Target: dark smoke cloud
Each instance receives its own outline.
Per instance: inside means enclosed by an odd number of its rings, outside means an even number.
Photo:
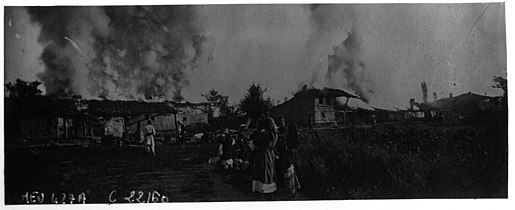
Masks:
[[[481,17],[487,4],[401,4],[259,5],[213,5],[197,6],[181,11],[172,8],[169,14],[158,14],[170,8],[139,7],[118,12],[116,8],[80,7],[67,7],[67,12],[61,7],[45,7],[41,12],[30,11],[34,24],[27,24],[27,15],[15,8],[6,7],[5,26],[12,22],[12,27],[6,27],[6,81],[13,81],[19,77],[26,80],[34,80],[34,73],[41,71],[38,57],[43,57],[45,72],[41,76],[52,93],[70,92],[92,97],[123,98],[143,98],[153,95],[170,98],[180,93],[189,101],[203,101],[201,94],[213,89],[228,95],[231,102],[236,103],[243,97],[249,84],[256,82],[268,88],[273,99],[291,97],[293,91],[305,84],[321,87],[341,88],[353,92],[360,89],[362,97],[369,99],[368,106],[381,108],[406,107],[411,97],[421,101],[420,83],[425,80],[438,95],[459,94],[468,92],[485,93],[492,95],[502,94],[492,87],[491,80],[484,80],[497,75],[506,76],[506,45],[505,12],[504,3],[493,3]],[[345,65],[340,66],[327,77],[329,64],[328,55],[346,54],[342,43],[351,31],[359,41],[354,49],[355,55],[345,57],[354,69],[351,73],[355,79],[347,78]],[[183,66],[173,68],[160,68],[171,51],[180,54],[171,60]],[[162,37],[180,37],[175,41],[159,41],[168,44],[156,44],[140,39],[147,36],[158,41]],[[125,25],[123,19],[129,24],[150,25],[143,30],[133,26]],[[40,29],[39,44],[35,44],[34,34],[39,34]],[[176,19],[152,18],[156,16],[161,17],[169,16]],[[182,12],[185,16],[173,15]],[[152,15],[144,12],[150,10]]]
[[[47,69],[39,76],[43,81],[48,94],[79,94],[87,97],[115,99],[153,99],[182,100],[181,90],[190,84],[185,75],[185,71],[193,71],[197,69],[196,63],[202,52],[202,45],[205,40],[194,21],[195,17],[194,7],[186,6],[149,6],[137,7],[38,7],[28,8],[32,21],[41,25],[41,32],[38,41],[45,46],[44,52],[41,58]]]
[[[41,33],[38,37],[38,41],[44,48],[43,52],[40,58],[46,68],[38,77],[42,80],[46,90],[46,94],[50,95],[79,94],[87,97],[91,95],[84,90],[88,85],[88,70],[87,66],[91,59],[95,57],[95,53],[91,47],[95,36],[104,36],[108,34],[108,18],[104,15],[102,10],[96,7],[30,7],[26,9],[31,17],[31,21],[40,25],[41,29]]]

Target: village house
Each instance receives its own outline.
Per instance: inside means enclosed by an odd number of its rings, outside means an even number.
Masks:
[[[89,101],[88,114],[95,116],[97,120],[101,122],[103,126],[103,130],[99,131],[96,136],[107,137],[118,139],[124,138],[134,141],[140,141],[142,133],[141,130],[146,124],[146,120],[164,117],[169,117],[173,118],[177,112],[176,109],[167,102],[126,101],[92,100]],[[164,136],[163,130],[170,130],[175,128],[175,126],[171,127],[163,124],[156,123],[155,126],[160,137]],[[159,127],[161,130],[158,131]]]
[[[152,119],[156,132],[156,139],[159,141],[175,141],[175,139],[178,123],[179,121],[186,126],[198,123],[208,123],[208,112],[210,107],[210,103],[171,102],[160,102],[160,105],[173,108],[174,112],[167,111],[162,109],[163,107],[155,109],[155,111],[148,113],[142,113],[131,118],[126,123],[128,135],[136,139],[141,139],[143,135],[141,131],[142,128],[147,125],[147,119]]]
[[[469,92],[453,97],[451,94],[449,98],[441,99],[429,104],[432,107],[438,111],[440,116],[447,118],[444,120],[457,121],[472,121],[479,116],[484,113],[484,111],[491,109],[495,106],[497,98],[489,96],[476,94]]]
[[[177,109],[178,113],[177,112],[177,117],[180,122],[186,125],[192,125],[198,123],[208,123],[208,116],[210,108],[211,107],[209,103],[196,103],[184,102],[182,103],[172,102],[173,106]]]
[[[286,123],[295,123],[301,126],[333,126],[337,125],[336,110],[335,111],[336,98],[341,97],[347,97],[347,103],[350,98],[357,98],[357,96],[338,89],[324,88],[325,89],[308,88],[305,85],[302,90],[293,95],[294,97],[272,108],[270,113],[272,117],[277,118],[283,116]]]
[[[208,123],[208,111],[210,107],[209,103],[167,102],[124,101],[98,100],[83,100],[80,96],[68,97],[57,97],[38,96],[27,98],[5,98],[5,132],[12,144],[21,141],[31,144],[66,143],[89,142],[94,141],[98,142],[103,139],[128,140],[137,141],[141,139],[142,129],[147,123],[147,119],[152,119],[156,132],[156,140],[171,140],[175,134],[177,127],[177,122],[181,122],[187,126],[199,123]]]
[[[35,96],[24,98],[5,98],[5,126],[6,142],[11,143],[18,141],[29,142],[33,144],[47,144],[51,142],[58,142],[65,143],[73,141],[89,139],[93,137],[92,129],[95,125],[94,118],[86,113],[87,105],[78,97],[67,98]]]

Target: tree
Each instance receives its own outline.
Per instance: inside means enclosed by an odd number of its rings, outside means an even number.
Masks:
[[[269,96],[266,100],[264,97],[264,93],[268,90],[261,88],[260,84],[252,84],[249,88],[245,96],[240,102],[239,106],[242,111],[247,113],[250,118],[255,120],[262,116],[266,112],[268,112],[273,105]]]
[[[217,107],[220,111],[220,115],[223,116],[229,116],[233,115],[236,111],[236,107],[229,104],[228,100],[228,96],[226,96],[222,95],[215,90],[213,89],[206,94],[202,94],[202,96],[206,98],[206,99],[212,106]],[[212,116],[212,110],[210,110],[210,116]]]
[[[495,88],[501,88],[504,92],[505,97],[507,94],[508,89],[507,84],[508,86],[507,81],[508,80],[500,76],[494,76],[494,79],[493,79],[496,84],[492,86]]]
[[[18,97],[16,98],[25,97],[40,96],[42,92],[42,91],[38,89],[38,86],[42,83],[38,81],[28,82],[18,79],[17,79],[15,83],[8,82],[5,86],[5,87],[7,91],[8,97]]]
[[[507,109],[508,101],[507,102],[508,92],[508,88],[507,79],[504,78],[500,76],[494,76],[493,82],[494,80],[495,84],[493,86],[493,88],[499,88],[503,90],[504,92],[504,93],[501,99],[502,106]]]

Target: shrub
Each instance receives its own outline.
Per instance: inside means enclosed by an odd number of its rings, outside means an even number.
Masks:
[[[302,133],[298,153],[298,172],[301,183],[309,193],[318,194],[323,194],[325,198],[340,199],[373,198],[446,198],[507,196],[507,155],[498,154],[502,150],[492,144],[490,139],[484,129],[477,127],[436,127],[397,128],[385,127],[374,129],[352,129],[345,132],[319,133]]]

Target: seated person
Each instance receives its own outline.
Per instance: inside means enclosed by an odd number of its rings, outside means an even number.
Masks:
[[[228,132],[225,132],[220,135],[220,139],[219,145],[220,143],[219,150],[219,154],[221,161],[222,165],[224,169],[228,169],[233,167],[233,151],[234,139],[232,139]]]
[[[251,154],[250,153],[250,148],[247,144],[244,139],[238,138],[235,143],[233,147],[233,153],[235,168],[237,170],[245,170],[249,167]]]

